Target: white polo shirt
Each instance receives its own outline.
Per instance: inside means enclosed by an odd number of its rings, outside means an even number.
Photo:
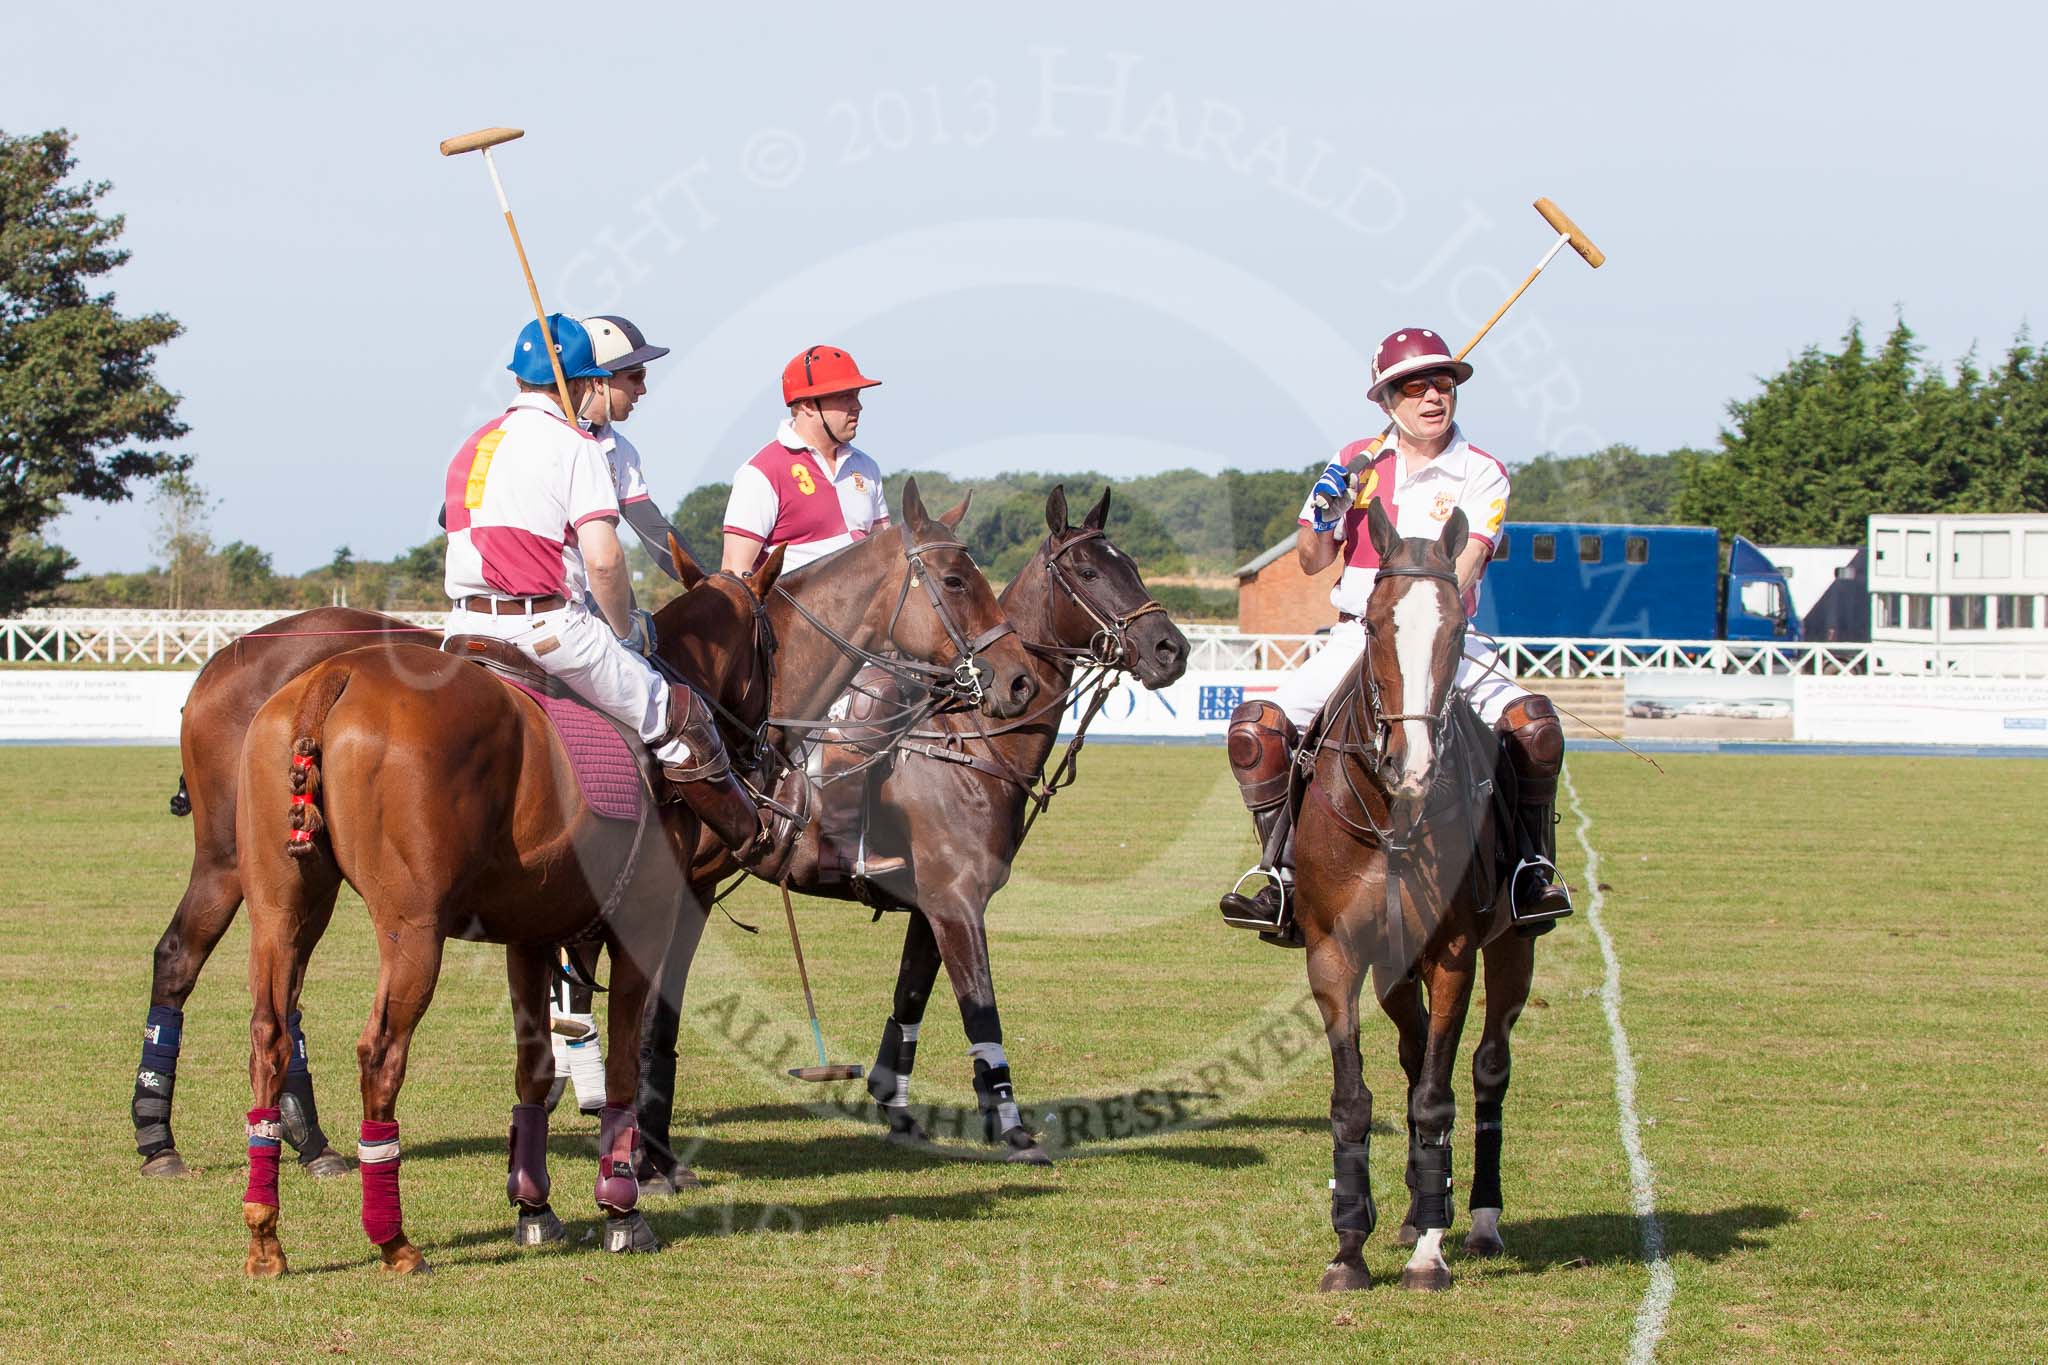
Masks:
[[[448,539],[444,587],[452,600],[474,595],[525,597],[558,595],[578,601],[586,590],[586,577],[574,534],[579,526],[597,518],[619,519],[619,508],[610,472],[597,440],[563,419],[552,395],[521,393],[503,414],[482,426],[465,441],[448,468],[444,489]]]
[[[616,499],[621,509],[631,502],[651,501],[651,494],[643,473],[639,454],[636,447],[622,434],[618,432],[616,424],[609,424],[594,434],[607,464]]]
[[[807,446],[787,419],[780,424],[775,438],[735,474],[724,522],[724,531],[762,542],[762,553],[775,544],[786,545],[784,571],[798,568],[887,526],[889,516],[878,465],[859,449],[848,446],[835,471],[828,473],[818,453]]]
[[[1443,453],[1411,470],[1401,451],[1398,433],[1358,477],[1357,494],[1335,534],[1345,548],[1345,567],[1330,598],[1340,613],[1363,616],[1380,561],[1365,524],[1371,501],[1379,501],[1402,536],[1435,538],[1454,509],[1465,510],[1471,536],[1491,549],[1498,543],[1511,487],[1506,469],[1498,459],[1468,442],[1454,422],[1450,442]],[[1371,443],[1363,439],[1342,448],[1337,457],[1347,463]],[[1481,595],[1476,581],[1465,600],[1468,616],[1476,612]],[[1312,524],[1312,494],[1300,514],[1301,525]]]

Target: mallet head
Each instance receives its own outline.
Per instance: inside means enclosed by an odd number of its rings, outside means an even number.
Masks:
[[[438,146],[442,155],[449,156],[487,148],[523,137],[523,129],[503,127],[492,127],[445,139]]]
[[[1541,216],[1561,235],[1567,237],[1572,248],[1594,269],[1604,264],[1605,254],[1587,238],[1571,219],[1548,198],[1539,198],[1534,201],[1534,206]]]

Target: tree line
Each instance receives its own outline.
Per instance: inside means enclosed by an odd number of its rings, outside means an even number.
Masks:
[[[306,607],[337,599],[391,609],[440,607],[442,538],[428,539],[387,560],[360,561],[346,546],[305,572],[279,572],[268,554],[239,540],[216,546],[209,525],[215,502],[194,476],[175,396],[155,378],[156,357],[183,329],[168,315],[123,316],[103,279],[127,260],[120,217],[99,212],[105,182],[75,180],[71,136],[62,129],[28,136],[0,135],[0,615],[33,603],[146,607]],[[1748,397],[1730,402],[1717,449],[1645,453],[1623,444],[1585,455],[1541,457],[1515,468],[1510,519],[1703,524],[1768,543],[1860,543],[1871,512],[2048,512],[2048,360],[2023,331],[1989,369],[1971,353],[1951,367],[1931,363],[1902,317],[1874,352],[1853,323],[1834,351],[1811,345]],[[927,503],[942,507],[975,492],[963,533],[996,580],[1013,575],[1042,538],[1044,497],[1056,482],[1081,506],[1113,487],[1109,531],[1150,577],[1222,576],[1288,536],[1320,457],[1290,470],[1163,471],[1136,477],[1014,472],[973,479],[917,471]],[[160,516],[155,565],[144,572],[74,577],[75,559],[44,535],[66,498],[115,502],[149,488]],[[673,517],[700,559],[716,560],[728,484],[707,484],[682,498]],[[1178,586],[1159,595],[1178,609],[1225,609],[1229,592]],[[659,601],[663,587],[634,546],[647,597]],[[892,502],[906,473],[889,478]]]

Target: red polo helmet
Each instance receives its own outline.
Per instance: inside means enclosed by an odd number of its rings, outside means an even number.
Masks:
[[[862,375],[853,359],[844,350],[827,346],[811,346],[787,363],[782,374],[782,393],[786,405],[804,398],[815,398],[875,386],[881,382]]]
[[[1410,374],[1428,370],[1445,369],[1451,371],[1460,385],[1470,379],[1474,369],[1468,364],[1453,358],[1444,340],[1435,332],[1410,326],[1389,334],[1380,344],[1373,358],[1368,398],[1380,402],[1387,386]]]

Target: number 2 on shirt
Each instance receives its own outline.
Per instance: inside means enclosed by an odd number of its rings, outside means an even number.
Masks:
[[[481,507],[486,479],[497,447],[501,443],[504,434],[502,428],[488,433],[478,440],[466,483],[464,505],[466,509],[475,510]]]

